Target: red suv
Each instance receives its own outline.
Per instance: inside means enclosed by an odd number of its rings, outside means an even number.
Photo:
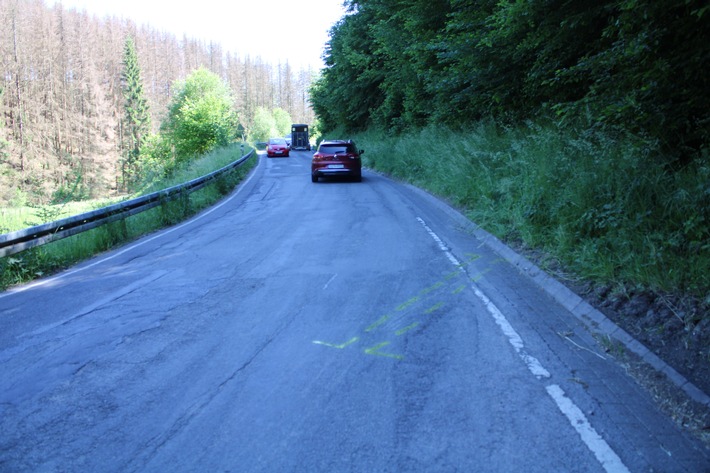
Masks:
[[[311,174],[312,182],[318,182],[319,177],[330,176],[348,176],[359,182],[361,179],[361,162],[360,155],[365,152],[362,150],[358,150],[355,144],[352,140],[328,140],[320,143],[317,151],[312,158]]]

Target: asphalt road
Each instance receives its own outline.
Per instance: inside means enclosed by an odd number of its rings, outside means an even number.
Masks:
[[[262,158],[250,178],[224,201],[188,222],[147,237],[46,280],[0,294],[0,471],[5,472],[320,472],[604,472],[710,472],[710,453],[658,411],[650,398],[600,346],[576,319],[473,235],[440,201],[366,170],[362,183],[332,180],[310,183],[308,152],[293,152],[290,158]]]

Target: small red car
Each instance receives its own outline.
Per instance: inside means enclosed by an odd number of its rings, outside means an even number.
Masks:
[[[328,140],[320,143],[317,151],[312,158],[311,174],[312,182],[318,182],[320,177],[329,176],[347,176],[353,178],[356,182],[361,182],[361,160],[360,155],[365,152],[362,150],[358,150],[355,144],[352,140]]]
[[[285,139],[281,138],[271,138],[268,142],[266,147],[267,157],[271,157],[280,156],[289,157],[290,148],[287,143]]]

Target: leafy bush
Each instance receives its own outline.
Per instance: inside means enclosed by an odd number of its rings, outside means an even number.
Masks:
[[[149,186],[154,182],[159,182],[169,176],[174,170],[177,164],[174,158],[171,143],[164,135],[154,134],[145,139],[140,151],[140,155],[136,167],[136,175],[132,176],[130,189],[136,190],[139,188]]]
[[[292,120],[290,116],[285,110],[278,108],[271,111],[263,107],[258,107],[254,115],[253,124],[250,133],[250,140],[257,142],[264,142],[273,137],[279,137],[284,136],[290,132],[291,128]]]
[[[238,124],[237,115],[233,108],[234,101],[229,87],[215,74],[202,68],[195,71],[183,81],[175,85],[175,96],[170,106],[168,118],[163,127],[174,148],[177,162],[183,162],[222,146],[226,146],[234,139]]]

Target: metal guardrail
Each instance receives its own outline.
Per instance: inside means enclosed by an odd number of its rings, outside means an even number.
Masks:
[[[253,150],[246,155],[224,167],[211,173],[179,185],[126,201],[81,214],[21,230],[0,235],[0,257],[8,256],[38,246],[74,235],[129,216],[148,210],[161,204],[175,199],[182,195],[196,191],[208,185],[210,181],[239,166],[249,159],[254,154]]]

